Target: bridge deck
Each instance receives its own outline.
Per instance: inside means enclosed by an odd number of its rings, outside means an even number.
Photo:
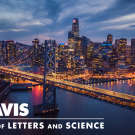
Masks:
[[[130,95],[122,93],[116,92],[109,90],[99,88],[93,87],[86,85],[80,84],[73,82],[71,82],[63,80],[56,79],[49,77],[47,77],[47,80],[50,81],[57,83],[58,83],[69,86],[81,89],[85,89],[86,90],[100,93],[108,95],[115,97],[124,99],[128,100],[132,100],[135,101],[135,96]],[[0,67],[0,70],[11,72],[11,74],[15,73],[20,75],[17,77],[26,76],[28,77],[24,79],[27,79],[29,80],[29,77],[41,79],[43,80],[44,78],[44,76],[42,75],[30,73],[17,70],[13,69],[9,69],[4,67]]]

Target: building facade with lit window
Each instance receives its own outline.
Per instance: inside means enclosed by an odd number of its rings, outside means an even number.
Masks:
[[[97,55],[97,54],[93,56],[91,62],[94,64],[91,65],[93,69],[96,69],[102,67],[102,60],[101,55]]]
[[[111,43],[112,45],[113,43],[113,37],[110,33],[107,37],[107,41]]]
[[[4,52],[5,45],[5,41],[0,41],[0,66],[2,66],[4,61],[5,51]]]
[[[117,48],[117,51],[118,55],[122,55],[126,56],[126,52],[127,44],[127,39],[123,38],[119,39],[119,44]]]
[[[33,47],[32,45],[32,66],[39,66],[39,55],[38,57],[39,49],[39,42],[38,38],[35,38],[33,42],[32,40]]]
[[[133,67],[135,67],[135,38],[133,39],[131,39],[131,59]]]
[[[74,53],[76,57],[82,55],[83,55],[82,50],[83,50],[82,45],[82,38],[78,37],[76,37],[75,42],[75,44]]]
[[[95,55],[99,53],[100,50],[101,52],[101,44],[103,43],[98,42],[94,42],[93,45],[93,55]]]
[[[85,62],[85,58],[84,60],[83,55],[80,55],[82,56],[74,57],[72,58],[71,63],[71,68],[75,75],[76,74],[85,74],[87,70],[88,72],[88,69],[86,67]]]
[[[5,47],[5,41],[0,41],[0,55],[2,55],[4,59],[5,53],[5,49],[4,51]]]
[[[131,50],[131,46],[127,46],[126,53],[126,64],[127,66],[132,65],[132,64],[131,57],[132,59]]]
[[[109,55],[111,55],[108,60],[109,62],[109,68],[111,68],[111,69],[116,67],[118,62],[118,57],[116,49],[113,49],[111,54]]]
[[[16,43],[12,40],[7,40],[5,46],[6,50],[5,48],[6,53],[5,51],[6,55],[6,63],[9,64],[13,64],[14,61],[15,63],[16,55]]]
[[[74,34],[75,39],[77,37],[79,37],[79,22],[78,18],[74,18],[72,24],[72,31]]]
[[[87,50],[89,49],[90,43],[90,39],[85,36],[82,36],[81,47],[82,45],[81,49],[82,47],[82,52],[84,59],[88,60],[87,59]]]
[[[122,65],[118,65],[118,74],[120,75],[124,75],[128,74],[128,72],[130,67],[128,66]]]
[[[74,49],[74,35],[73,31],[69,31],[68,34],[68,45],[70,49]]]
[[[115,41],[115,46],[119,45],[119,40],[117,36],[117,39]]]
[[[93,57],[93,46],[89,45],[87,47],[87,60],[91,60],[89,59]]]
[[[103,42],[101,45],[101,50],[106,49],[106,48],[113,49],[112,43],[111,45],[109,42]]]

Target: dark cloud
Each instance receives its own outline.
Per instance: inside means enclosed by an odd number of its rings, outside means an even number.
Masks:
[[[45,38],[49,38],[56,39],[57,42],[67,42],[67,38],[68,32],[72,27],[72,22],[73,18],[78,17],[80,26],[80,36],[81,34],[81,26],[84,25],[84,34],[92,40],[97,41],[101,41],[106,40],[106,36],[110,33],[114,35],[114,37],[127,37],[129,42],[134,35],[134,30],[135,24],[134,20],[135,16],[135,4],[134,0],[116,0],[112,1],[108,0],[75,0],[77,1],[70,0],[66,1],[60,0],[38,0],[40,1],[34,0],[0,0],[0,14],[1,12],[0,21],[0,40],[5,39],[12,39],[20,41],[24,41],[26,43],[31,44],[31,42],[35,37],[37,32],[39,33],[39,37],[41,40],[41,42],[44,42]]]
[[[130,27],[135,27],[135,25],[130,25]]]
[[[135,0],[128,1],[130,0],[117,0],[111,7],[107,9],[102,12],[95,14],[97,15],[92,15],[92,17],[87,21],[94,22],[100,22],[112,19],[118,17],[119,17],[133,13],[135,13],[134,8],[135,10],[135,2],[132,2]]]

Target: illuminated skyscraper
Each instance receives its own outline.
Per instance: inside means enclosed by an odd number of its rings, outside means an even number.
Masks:
[[[33,45],[32,48],[32,66],[39,66],[40,61],[39,63],[38,53],[39,47],[39,42],[38,38],[35,38],[33,42],[32,40]]]
[[[131,57],[132,65],[135,66],[135,38],[133,39],[131,39]]]
[[[69,31],[68,34],[68,45],[70,49],[74,49],[74,35],[73,31]]]
[[[122,55],[126,56],[126,51],[127,43],[127,39],[123,38],[119,39],[119,44],[117,49],[118,53],[118,55]]]
[[[81,52],[82,50],[82,54],[85,60],[86,58],[87,60],[87,51],[88,47],[90,44],[90,39],[85,36],[82,36],[81,47],[82,45],[81,50],[82,48]]]
[[[69,31],[68,34],[68,43],[69,49],[75,49],[75,44],[77,43],[74,43],[78,40],[79,34],[79,23],[78,18],[74,18],[72,24],[72,31]]]
[[[82,43],[82,38],[78,37],[77,37],[75,41],[75,45],[74,52],[75,56],[79,56],[84,54],[83,53],[82,51],[83,49],[82,46],[83,48]]]
[[[77,37],[79,37],[79,23],[78,18],[74,18],[73,20],[72,27],[72,31],[74,34],[75,39]]]
[[[116,49],[113,49],[111,54],[111,58],[110,56],[108,60],[109,62],[109,68],[115,68],[117,64],[118,60],[117,52]]]
[[[126,53],[126,64],[127,66],[132,65],[131,58],[132,57],[131,54],[131,46],[127,46]]]
[[[93,42],[90,41],[90,43],[87,47],[87,60],[91,60],[89,59],[92,58],[93,54]]]
[[[115,45],[116,47],[119,43],[119,40],[117,36],[117,39],[115,41]]]
[[[113,41],[113,37],[110,33],[107,37],[107,41],[111,43],[112,45]]]
[[[0,65],[1,67],[4,59],[4,49],[5,41],[0,41]]]
[[[95,54],[92,58],[92,64],[93,62],[92,66],[91,64],[92,68],[97,68],[102,67],[102,60],[101,55],[96,54],[96,56]]]
[[[5,41],[1,41],[0,44],[0,56],[1,54],[4,58],[4,53]]]
[[[6,43],[6,50],[5,48],[6,52],[6,63],[9,64],[11,63],[9,62],[13,60],[13,58],[16,58],[16,43],[12,40],[7,40]],[[12,61],[11,64],[13,64]]]
[[[39,41],[38,38],[35,38],[34,41],[32,41],[34,47],[37,49],[39,45]]]

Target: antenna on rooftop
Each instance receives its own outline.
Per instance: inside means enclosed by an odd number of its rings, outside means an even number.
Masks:
[[[38,31],[37,33],[37,38],[38,36]]]
[[[82,38],[83,36],[83,25],[82,27]]]

